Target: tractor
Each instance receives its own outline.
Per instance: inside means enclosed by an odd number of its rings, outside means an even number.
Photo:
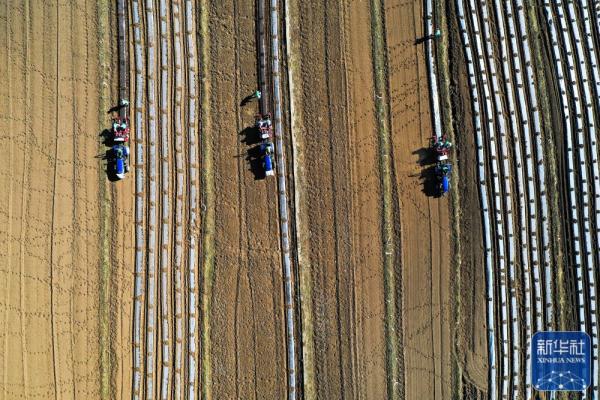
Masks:
[[[255,117],[255,126],[259,131],[260,139],[265,140],[271,138],[272,126],[271,118],[270,114],[262,115],[258,113]]]
[[[431,137],[430,142],[430,147],[434,152],[436,157],[436,161],[444,161],[448,160],[448,153],[452,147],[452,143],[448,140],[445,134],[440,137],[436,136]]]
[[[124,178],[126,173],[129,171],[128,159],[129,155],[129,148],[124,145],[119,144],[112,147],[109,152],[107,169],[109,174],[115,177],[120,180]]]
[[[113,136],[113,141],[119,143],[123,143],[128,142],[130,129],[129,124],[129,118],[122,118],[118,117],[113,119],[112,124],[112,128],[111,132]]]
[[[269,142],[263,142],[260,147],[262,158],[262,163],[264,170],[266,176],[274,176],[274,167],[273,158],[274,148],[273,143]]]
[[[452,167],[450,163],[442,162],[438,162],[435,167],[435,175],[437,182],[437,186],[439,195],[443,196],[449,192],[450,186],[450,178]]]

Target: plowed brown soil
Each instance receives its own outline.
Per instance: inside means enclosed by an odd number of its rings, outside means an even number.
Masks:
[[[242,107],[241,100],[256,90],[258,84],[254,2],[238,0],[209,1],[210,40],[209,63],[211,93],[209,95],[211,125],[203,127],[203,134],[208,136],[214,157],[212,161],[215,187],[207,189],[214,191],[215,213],[214,273],[212,279],[211,307],[209,316],[211,349],[210,353],[211,391],[215,399],[236,398],[243,399],[286,398],[286,366],[282,270],[279,252],[277,189],[275,179],[256,179],[247,156],[249,151],[256,153],[257,140],[251,129],[259,106],[255,100]]]
[[[450,399],[452,392],[451,358],[453,350],[451,331],[452,316],[450,243],[449,212],[448,198],[437,199],[428,195],[423,177],[425,168],[419,164],[423,149],[428,147],[428,138],[433,135],[429,102],[429,93],[423,45],[414,45],[415,39],[423,35],[423,13],[421,1],[410,1],[389,0],[384,2],[386,21],[393,149],[394,166],[401,213],[402,235],[402,317],[405,389],[405,398],[418,398],[427,392],[430,399]]]
[[[449,7],[450,33],[451,75],[456,78],[452,83],[457,90],[454,94],[453,102],[455,107],[453,111],[457,129],[455,134],[456,154],[460,169],[460,183],[457,188],[460,194],[460,215],[461,235],[459,239],[461,244],[460,285],[456,292],[462,294],[456,301],[459,305],[456,338],[458,360],[462,367],[463,378],[466,382],[464,398],[476,397],[467,392],[487,389],[488,371],[486,325],[486,288],[482,236],[481,210],[479,205],[478,178],[476,169],[467,167],[477,163],[475,151],[476,147],[466,64],[458,30],[458,24],[453,13],[455,7]]]
[[[377,137],[374,108],[372,63],[370,56],[370,24],[368,3],[341,5],[320,1],[292,2],[292,37],[297,40],[294,91],[296,109],[291,112],[296,121],[296,157],[297,217],[300,266],[303,284],[302,291],[303,334],[305,343],[304,369],[307,398],[385,398],[386,388],[383,279],[381,225],[381,191],[377,165]]]
[[[302,1],[292,6],[293,37],[299,40],[297,63],[290,63],[297,71],[295,85],[296,100],[292,118],[296,118],[296,174],[300,268],[305,277],[302,308],[305,352],[304,364],[308,398],[387,398],[386,375],[385,291],[383,263],[381,171],[379,167],[379,147],[372,66],[370,2],[354,2],[340,7],[325,1]],[[451,397],[451,353],[450,245],[448,200],[428,197],[424,191],[418,154],[432,134],[428,87],[423,50],[412,43],[423,33],[421,2],[384,1],[388,65],[393,169],[395,188],[393,197],[398,203],[402,236],[395,239],[401,246],[397,282],[402,308],[401,332],[391,332],[389,339],[397,344],[402,355],[405,398],[421,398],[425,392],[430,398],[447,399]],[[311,297],[305,297],[307,287]]]
[[[0,23],[3,34],[3,44],[0,49],[1,69],[0,123],[3,171],[0,175],[1,196],[0,201],[0,280],[2,287],[0,305],[0,372],[0,399],[30,398],[101,398],[101,304],[102,188],[106,181],[99,158],[100,104],[100,78],[98,22],[97,2],[78,2],[42,3],[27,1],[6,1],[0,9]]]

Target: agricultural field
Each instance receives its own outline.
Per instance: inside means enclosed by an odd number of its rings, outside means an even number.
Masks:
[[[104,109],[109,103],[109,7],[101,2],[63,2],[5,1],[0,7],[0,22],[2,26],[1,67],[2,85],[0,121],[3,171],[0,175],[1,188],[0,213],[0,283],[1,289],[0,312],[0,397],[4,399],[33,398],[99,398],[109,392],[109,346],[122,350],[129,349],[128,343],[110,335],[105,327],[112,314],[107,305],[109,280],[132,276],[113,267],[114,279],[108,275],[110,230],[105,221],[111,210],[111,187],[107,184],[100,163],[102,151],[98,137],[105,117]],[[116,238],[119,245],[128,243],[122,238]]]
[[[453,0],[371,0],[367,1],[285,0],[98,0],[47,2],[5,0],[0,6],[0,22],[5,44],[0,49],[1,105],[0,250],[0,399],[66,398],[89,399],[509,399],[600,398],[596,285],[600,255],[600,190],[596,122],[600,115],[600,7],[591,1]],[[586,393],[549,395],[538,392],[532,378],[533,334],[548,330],[585,331],[592,338],[591,384]],[[129,139],[113,148],[119,134]]]

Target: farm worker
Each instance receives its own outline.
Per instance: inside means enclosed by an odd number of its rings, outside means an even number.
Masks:
[[[127,126],[126,122],[124,121],[123,121],[120,126],[122,130],[126,130]]]
[[[252,96],[252,98],[260,99],[261,97],[261,92],[260,90],[256,90]]]
[[[434,38],[440,38],[441,36],[441,30],[439,29],[437,29],[434,34],[434,36],[433,34]]]
[[[129,106],[129,101],[126,99],[121,99],[121,106]]]

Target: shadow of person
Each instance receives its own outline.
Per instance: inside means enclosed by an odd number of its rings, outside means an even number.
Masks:
[[[430,36],[424,36],[415,39],[414,44],[415,46],[423,43],[430,38],[428,37]]]
[[[423,147],[416,150],[412,152],[413,155],[417,155],[418,156],[417,163],[421,166],[425,166],[430,165],[435,163],[437,159],[437,155],[432,149]]]
[[[256,97],[252,94],[247,96],[241,101],[240,106],[242,107],[249,103],[249,102],[255,98]]]
[[[242,142],[243,143],[244,143],[249,146],[252,146],[257,144],[261,142],[260,134],[260,130],[255,126],[249,126],[245,128],[239,133],[242,137],[243,135]]]
[[[119,112],[122,108],[126,107],[126,104],[118,104],[110,108],[107,112],[107,114],[110,114],[115,112]]]
[[[114,139],[111,130],[107,129],[103,129],[99,135],[99,137],[103,137],[102,142],[105,146],[110,147],[111,147],[115,144],[113,140]]]

